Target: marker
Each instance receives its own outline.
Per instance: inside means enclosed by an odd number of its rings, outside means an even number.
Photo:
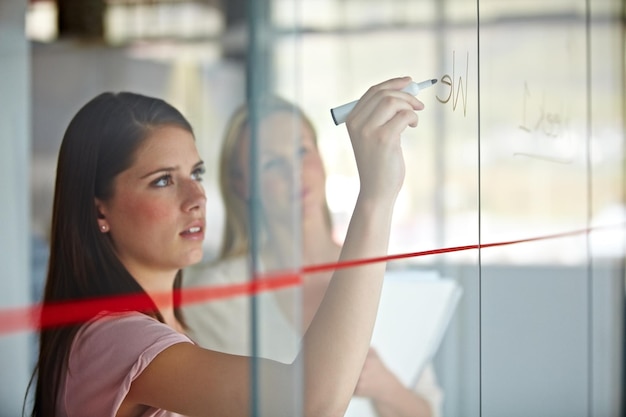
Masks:
[[[345,122],[349,114],[358,102],[358,99],[349,103],[344,104],[330,110],[335,124],[338,125]],[[420,91],[433,85],[437,82],[437,79],[430,79],[418,83],[412,82],[401,90],[415,96]]]

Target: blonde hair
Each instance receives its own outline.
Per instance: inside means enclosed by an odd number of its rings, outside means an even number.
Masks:
[[[249,202],[236,192],[233,181],[237,176],[242,175],[237,166],[236,157],[241,140],[250,140],[246,136],[250,121],[250,114],[248,104],[243,104],[235,111],[227,125],[226,132],[222,144],[219,163],[219,184],[225,211],[225,223],[220,251],[217,261],[247,254],[249,250],[250,239],[249,214]],[[311,129],[315,145],[317,146],[317,136],[313,124],[300,108],[286,100],[276,96],[266,96],[259,102],[259,121],[263,120],[269,116],[279,112],[287,112],[295,115]],[[330,211],[325,201],[325,215],[328,228],[332,227]]]

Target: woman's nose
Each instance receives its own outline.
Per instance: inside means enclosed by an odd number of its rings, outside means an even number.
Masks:
[[[205,191],[203,185],[199,182],[194,180],[190,180],[185,182],[184,191],[184,198],[183,209],[186,211],[197,209],[204,208],[206,204],[206,196]]]

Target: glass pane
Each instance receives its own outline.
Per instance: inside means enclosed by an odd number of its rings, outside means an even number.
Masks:
[[[610,297],[610,289],[623,288],[623,277],[592,259],[589,241],[594,202],[604,205],[624,198],[611,194],[612,184],[623,184],[623,155],[618,164],[601,167],[605,181],[598,180],[594,160],[596,141],[610,146],[611,134],[623,130],[623,121],[614,111],[623,112],[623,103],[607,87],[616,79],[610,75],[623,69],[615,60],[621,59],[622,51],[609,59],[607,49],[596,51],[591,42],[610,43],[610,20],[606,18],[606,2],[589,13],[589,2],[577,1],[538,3],[519,2],[519,10],[499,2],[481,1],[480,48],[481,90],[481,293],[481,389],[482,415],[587,415],[608,406],[615,413],[616,397],[614,391],[601,391],[619,376],[601,356],[608,353],[619,362],[613,350],[621,351],[621,341],[600,336],[608,328],[621,335],[622,296]],[[597,59],[602,59],[603,65],[596,68]]]
[[[0,125],[1,159],[9,174],[8,192],[28,204],[20,191],[29,188],[31,249],[13,225],[25,223],[10,204],[0,211],[10,236],[8,270],[30,271],[30,297],[23,282],[2,284],[0,345],[21,352],[0,381],[10,388],[27,382],[26,362],[33,366],[36,341],[10,326],[17,308],[25,316],[41,299],[48,258],[48,242],[57,154],[64,130],[79,106],[101,91],[131,91],[164,99],[180,110],[194,126],[197,148],[208,169],[203,181],[208,200],[204,263],[185,270],[186,296],[182,303],[192,339],[207,348],[251,357],[252,416],[262,416],[267,405],[279,402],[289,416],[303,415],[304,373],[298,366],[277,379],[262,365],[265,358],[291,363],[329,282],[360,187],[347,127],[334,124],[329,109],[362,96],[369,86],[395,76],[410,75],[416,81],[436,79],[437,83],[417,95],[427,106],[419,115],[419,126],[402,134],[407,176],[395,207],[384,288],[371,345],[383,367],[402,384],[395,392],[409,393],[441,417],[623,415],[626,216],[624,1],[618,0],[209,0],[17,1],[0,14],[7,35],[0,43],[7,59],[8,122]],[[333,243],[324,247],[311,240],[309,201],[328,204],[324,219]],[[357,387],[346,416],[377,416],[374,395]],[[16,414],[22,405],[20,395],[3,389],[0,396]],[[69,10],[95,24],[85,26],[77,20],[61,28],[57,20]],[[313,176],[305,159],[311,142],[321,158]],[[25,153],[26,136],[30,136],[31,167],[14,161]]]
[[[279,381],[272,377],[273,373],[262,366],[258,358],[268,358],[285,363],[292,363],[298,354],[302,333],[301,269],[302,265],[301,236],[302,231],[303,189],[301,182],[301,149],[314,139],[305,128],[306,122],[297,110],[296,101],[288,102],[278,95],[274,88],[276,76],[275,68],[279,67],[282,61],[297,62],[296,38],[282,39],[281,31],[296,32],[295,4],[283,4],[280,9],[281,21],[277,24],[276,9],[271,1],[248,1],[249,41],[247,59],[247,102],[249,114],[249,202],[251,282],[259,291],[253,291],[251,299],[251,322],[250,333],[252,360],[253,415],[266,415],[270,404],[280,402],[285,415],[299,416],[303,413],[302,393],[303,379],[301,368],[297,367]],[[298,95],[297,73],[293,72],[288,78],[287,85],[291,98]],[[287,52],[279,58],[276,52],[280,44]],[[291,388],[287,393],[277,389],[277,385]]]
[[[479,414],[478,227],[478,71],[476,2],[469,0],[450,3],[430,1],[299,1],[303,31],[290,35],[298,40],[298,60],[292,60],[290,38],[287,34],[277,48],[276,87],[280,94],[301,103],[316,127],[321,155],[326,168],[326,195],[332,215],[334,234],[338,243],[343,240],[359,189],[359,180],[345,125],[335,126],[329,109],[360,97],[369,86],[395,76],[410,75],[416,81],[436,79],[437,85],[418,94],[426,106],[417,128],[404,131],[402,142],[406,165],[406,178],[395,208],[389,254],[399,258],[390,261],[372,345],[388,369],[402,381],[405,390],[425,401],[438,413],[470,416]],[[376,416],[371,401],[356,395],[349,405],[347,416]],[[298,96],[292,95],[291,86],[295,77],[299,82]],[[402,304],[407,294],[413,294],[413,303]]]
[[[624,192],[625,159],[624,124],[625,107],[624,96],[618,92],[623,88],[625,70],[623,28],[617,17],[623,12],[624,3],[617,0],[589,1],[590,24],[589,30],[590,42],[589,69],[590,73],[589,91],[590,95],[589,107],[590,125],[589,157],[591,176],[589,250],[590,254],[592,283],[590,288],[592,357],[591,361],[592,377],[590,382],[592,410],[598,415],[618,415],[623,412],[624,320],[623,308],[624,290],[624,255],[626,251],[626,204]]]
[[[505,20],[507,9],[502,3],[483,1],[480,8],[489,18],[481,19],[480,31],[481,57],[481,243],[485,245],[529,238],[540,238],[531,242],[485,248],[481,251],[482,303],[481,316],[482,412],[483,416],[497,416],[505,413],[517,415],[548,414],[586,415],[589,405],[587,397],[589,318],[586,236],[584,232],[587,224],[587,92],[585,88],[587,72],[585,3],[570,1],[553,16],[540,18],[537,9],[518,20]],[[537,375],[541,375],[542,384],[536,384]]]

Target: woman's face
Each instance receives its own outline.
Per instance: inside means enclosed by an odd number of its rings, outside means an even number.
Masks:
[[[105,225],[120,259],[127,269],[137,278],[147,272],[174,271],[202,260],[202,243],[205,231],[205,193],[201,182],[204,166],[198,154],[192,134],[178,126],[168,125],[155,128],[136,151],[133,164],[114,179],[112,198],[106,201],[96,200],[99,213],[98,223],[101,228]]]
[[[309,211],[319,209],[324,206],[325,196],[325,174],[323,164],[315,142],[314,133],[305,121],[287,112],[277,112],[264,119],[259,128],[259,160],[258,165],[262,200],[268,215],[285,216],[296,207],[300,206],[304,217]],[[238,161],[239,169],[243,174],[245,185],[249,185],[249,168],[248,164],[249,140],[241,140],[240,144]]]

